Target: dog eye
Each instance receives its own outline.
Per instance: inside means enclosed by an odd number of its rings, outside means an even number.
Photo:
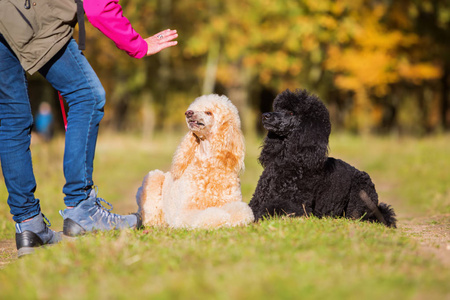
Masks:
[[[289,112],[289,115],[293,116],[295,114],[293,112]]]
[[[208,111],[205,113],[210,116],[212,115],[212,112]]]

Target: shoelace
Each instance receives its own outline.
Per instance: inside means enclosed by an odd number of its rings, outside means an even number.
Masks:
[[[111,211],[113,208],[112,204],[101,198],[96,198],[95,203],[101,208],[99,211],[101,216],[105,217],[106,218],[106,222],[111,225],[115,225],[121,218],[122,217],[111,212]],[[112,208],[108,209],[100,203],[103,202],[104,202]]]
[[[42,213],[42,218],[43,216],[44,223],[46,223],[47,227],[51,227],[51,223],[47,217]]]
[[[95,185],[92,187],[95,191],[95,195],[96,199],[95,202],[99,207],[108,212],[109,212],[113,209],[113,205],[102,198],[97,197],[98,193],[98,186]],[[106,204],[110,206],[110,208],[109,209],[102,205],[101,202],[105,202]]]
[[[109,212],[113,209],[113,205],[105,200],[101,198],[96,198],[95,202],[104,210],[107,210],[105,211]],[[101,202],[105,202],[106,204],[110,206],[110,208],[109,209],[102,205]]]
[[[121,219],[121,216],[113,213],[110,211],[113,209],[113,205],[102,198],[96,197],[95,202],[101,209],[100,211],[99,211],[101,215],[106,217],[108,221],[109,222],[113,222],[118,221],[115,219]],[[97,195],[98,193],[98,187],[96,186],[92,187],[94,188],[96,192],[95,194]],[[101,202],[103,202],[110,206],[110,208],[109,209],[104,206]]]

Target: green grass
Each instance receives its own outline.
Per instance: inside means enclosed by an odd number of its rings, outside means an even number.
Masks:
[[[165,299],[181,298],[228,299],[290,299],[300,297],[311,299],[412,299],[418,298],[437,299],[448,292],[448,270],[431,260],[418,256],[410,241],[397,231],[376,225],[344,220],[311,219],[274,219],[242,228],[193,231],[161,229],[152,229],[141,231],[108,232],[88,236],[40,251],[33,256],[22,259],[6,267],[0,274],[0,288],[5,298],[112,299],[154,298]]]
[[[449,214],[450,210],[450,158],[449,154],[450,144],[450,136],[446,135],[437,136],[420,139],[389,137],[359,137],[348,135],[334,135],[330,142],[331,150],[329,155],[339,157],[353,163],[358,168],[364,170],[370,174],[377,188],[381,201],[392,202],[405,212],[416,215]]]
[[[402,229],[388,229],[381,225],[341,219],[317,219],[312,217],[295,219],[275,218],[245,227],[228,229],[187,231],[164,228],[149,228],[138,231],[107,232],[92,234],[37,251],[35,255],[16,260],[0,270],[0,299],[131,299],[135,298],[178,299],[274,299],[445,299],[450,297],[450,269],[431,255],[421,252],[419,244]],[[450,136],[440,136],[420,140],[408,139],[365,137],[336,134],[330,140],[330,155],[341,158],[370,174],[376,185],[381,201],[392,204],[398,213],[400,224],[412,215],[425,216],[449,213],[450,189],[447,185],[450,181],[450,158],[446,154],[450,148]],[[143,141],[137,137],[105,134],[100,137],[96,159],[94,180],[99,187],[100,196],[115,205],[114,212],[123,213],[136,210],[135,194],[146,172],[156,168],[167,171],[170,166],[171,157],[181,137],[159,135],[152,141]],[[37,195],[41,200],[44,213],[52,220],[54,230],[62,229],[62,221],[56,211],[63,208],[62,143],[61,138],[49,144],[37,144],[32,146],[38,187]],[[241,176],[244,201],[250,200],[262,169],[256,161],[261,141],[247,141],[246,171]],[[13,239],[14,229],[5,200],[0,205],[0,240]],[[6,200],[7,194],[4,185],[0,185],[0,197]]]

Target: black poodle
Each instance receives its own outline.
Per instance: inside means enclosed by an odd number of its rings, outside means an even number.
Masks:
[[[274,112],[264,113],[262,117],[263,125],[268,131],[259,160],[264,170],[259,180],[254,194],[249,204],[257,220],[266,216],[281,215],[297,216],[312,215],[320,218],[326,216],[359,219],[382,223],[390,227],[396,227],[395,213],[389,205],[382,203],[378,203],[378,196],[370,176],[366,173],[358,170],[344,161],[328,157],[328,144],[331,127],[328,110],[318,97],[309,93],[305,90],[297,90],[293,92],[286,90],[276,97],[273,104]]]

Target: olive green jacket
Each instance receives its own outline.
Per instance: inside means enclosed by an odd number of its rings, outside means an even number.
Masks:
[[[18,58],[24,70],[32,74],[38,70],[50,60],[68,41],[72,36],[74,27],[76,23],[76,4],[74,0],[0,0],[0,32],[4,37]]]

